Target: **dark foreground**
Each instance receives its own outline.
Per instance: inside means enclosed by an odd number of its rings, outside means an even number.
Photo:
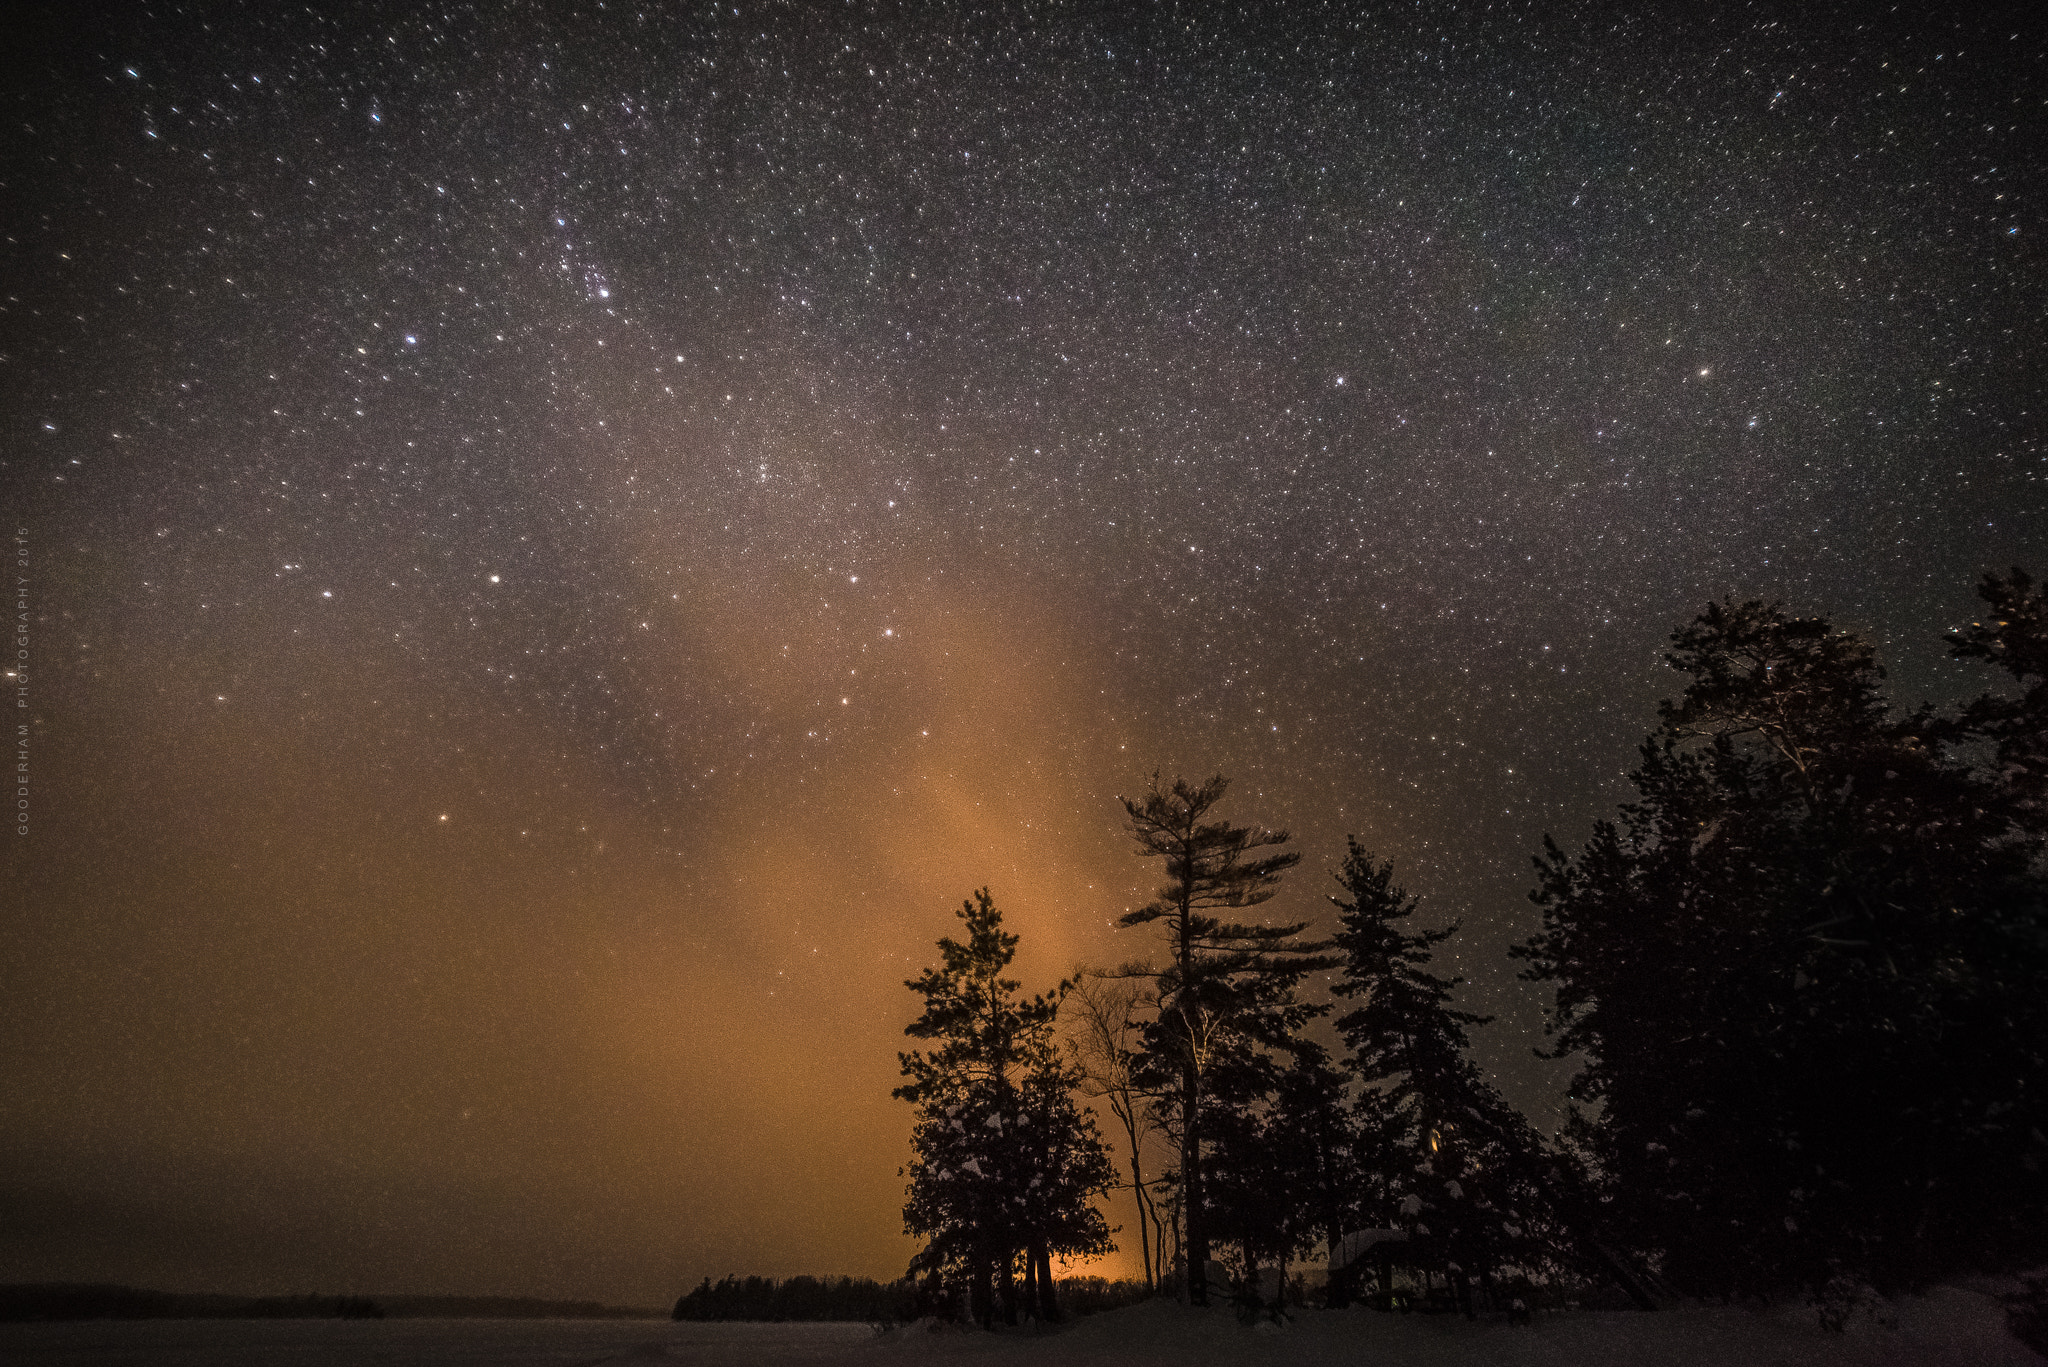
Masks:
[[[739,1367],[784,1363],[878,1367],[955,1361],[1104,1367],[1366,1364],[1382,1367],[1802,1367],[2039,1367],[2047,1361],[2007,1334],[1998,1286],[1949,1287],[1889,1307],[1897,1328],[1860,1319],[1844,1335],[1823,1336],[1810,1309],[1792,1303],[1767,1309],[1691,1308],[1653,1312],[1584,1312],[1523,1326],[1359,1311],[1302,1313],[1286,1328],[1247,1329],[1224,1311],[1196,1312],[1160,1301],[1100,1314],[1040,1334],[1028,1329],[992,1334],[911,1327],[880,1335],[865,1325],[563,1320],[198,1320],[0,1325],[0,1360],[16,1367],[472,1367],[667,1362]]]

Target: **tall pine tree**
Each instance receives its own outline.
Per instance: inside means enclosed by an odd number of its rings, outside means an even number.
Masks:
[[[1189,1299],[1207,1305],[1207,1265],[1210,1242],[1205,1128],[1212,1114],[1228,1108],[1248,1108],[1275,1088],[1281,1068],[1274,1058],[1287,1050],[1303,1024],[1328,1008],[1300,1001],[1296,988],[1306,975],[1334,966],[1336,960],[1320,956],[1327,945],[1299,940],[1307,922],[1251,925],[1215,913],[1244,911],[1272,898],[1282,875],[1300,861],[1298,852],[1281,852],[1287,833],[1233,825],[1210,815],[1229,785],[1221,775],[1195,786],[1178,779],[1163,789],[1156,774],[1145,796],[1123,804],[1141,855],[1162,859],[1166,876],[1154,902],[1121,918],[1123,927],[1160,922],[1170,962],[1156,973],[1158,1012],[1145,1029],[1143,1067],[1179,1142],[1181,1252]]]

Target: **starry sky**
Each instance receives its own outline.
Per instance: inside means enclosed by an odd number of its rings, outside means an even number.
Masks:
[[[1225,815],[1292,830],[1305,859],[1269,911],[1322,921],[1347,832],[1393,860],[1431,919],[1453,920],[1483,1065],[1547,1129],[1565,1073],[1534,1059],[1544,1004],[1502,952],[1536,927],[1529,857],[1547,830],[1575,842],[1628,791],[1622,776],[1676,678],[1657,658],[1668,631],[1720,595],[1776,597],[1872,635],[1905,702],[1980,690],[1939,648],[1985,568],[2047,565],[2043,31],[1962,5],[1869,21],[1854,9],[1712,5],[1653,22],[1607,6],[737,4],[160,5],[61,15],[21,34],[6,75],[0,481],[28,673],[7,679],[30,768],[25,824],[8,832],[0,1023],[0,1280],[113,1280],[186,1290],[506,1292],[661,1305],[704,1274],[900,1273],[909,1108],[889,1098],[915,976],[968,891],[986,884],[1020,936],[1026,985],[1155,951],[1113,920],[1151,891],[1116,804],[1153,774],[1234,777]]]

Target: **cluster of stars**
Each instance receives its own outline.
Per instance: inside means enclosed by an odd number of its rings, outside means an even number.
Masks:
[[[873,949],[876,1012],[967,879],[1110,898],[1146,877],[1116,840],[1114,798],[1157,767],[1236,775],[1238,816],[1294,828],[1307,855],[1296,910],[1318,914],[1320,872],[1356,831],[1466,928],[1460,965],[1505,1087],[1549,1123],[1557,1075],[1531,1062],[1540,1005],[1499,952],[1529,929],[1527,855],[1546,830],[1572,840],[1611,805],[1665,682],[1658,644],[1710,596],[1778,596],[1873,631],[1911,687],[1955,690],[1934,642],[1986,565],[2043,560],[2042,263],[2030,245],[2042,182],[2040,41],[1965,16],[1664,22],[1466,11],[1056,14],[1029,6],[889,22],[799,5],[598,10],[576,21],[456,4],[369,21],[279,9],[221,28],[168,9],[58,57],[38,101],[18,105],[0,379],[13,432],[0,472],[45,545],[74,547],[41,640],[93,685],[44,724],[75,736],[117,717],[205,752],[139,752],[137,771],[224,776],[158,821],[168,870],[219,844],[287,906],[324,906],[345,867],[457,868],[436,896],[393,890],[462,966],[495,934],[622,947],[720,983],[718,1001],[799,1001],[846,966],[831,933]],[[253,836],[230,818],[262,784],[275,802],[348,811],[348,848],[288,857],[297,828]],[[1137,950],[1096,932],[1103,907],[1071,905],[1044,935],[1105,960]],[[90,875],[49,865],[51,905],[89,901]],[[854,1034],[886,1063],[890,1021]],[[824,932],[806,901],[859,920]]]

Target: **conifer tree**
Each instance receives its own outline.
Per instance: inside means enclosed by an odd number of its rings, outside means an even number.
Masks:
[[[1158,1011],[1145,1030],[1143,1066],[1150,1085],[1157,1090],[1179,1146],[1181,1253],[1190,1301],[1206,1305],[1209,1222],[1205,1125],[1221,1107],[1246,1107],[1272,1090],[1279,1074],[1275,1053],[1284,1053],[1303,1024],[1328,1008],[1299,1000],[1295,989],[1305,975],[1333,966],[1336,960],[1319,957],[1328,945],[1298,940],[1307,922],[1253,925],[1219,917],[1218,911],[1240,912],[1271,899],[1282,874],[1299,862],[1299,853],[1278,851],[1290,838],[1285,834],[1210,818],[1229,781],[1219,775],[1198,786],[1179,779],[1163,789],[1156,774],[1145,796],[1123,803],[1140,854],[1164,860],[1166,879],[1153,902],[1122,917],[1124,927],[1160,922],[1170,962],[1156,976]]]
[[[1527,1121],[1484,1080],[1470,1058],[1468,1029],[1492,1019],[1451,1006],[1452,994],[1464,979],[1439,977],[1427,970],[1435,948],[1453,937],[1459,928],[1406,929],[1417,902],[1393,882],[1392,863],[1379,862],[1353,839],[1337,879],[1345,895],[1330,898],[1340,914],[1335,942],[1345,955],[1343,974],[1332,993],[1360,1003],[1335,1023],[1350,1052],[1346,1064],[1362,1084],[1359,1130],[1373,1138],[1380,1177],[1368,1211],[1374,1224],[1409,1232],[1408,1256],[1444,1272],[1463,1299],[1470,1280],[1495,1276],[1508,1267],[1537,1271],[1556,1265],[1558,1221],[1550,1200],[1544,1144]]]
[[[1320,1043],[1299,1039],[1271,1106],[1273,1141],[1293,1173],[1297,1191],[1291,1213],[1295,1235],[1293,1251],[1306,1253],[1320,1238],[1332,1251],[1340,1247],[1344,1231],[1356,1225],[1367,1184],[1366,1151],[1352,1104],[1348,1077]],[[1333,1288],[1327,1304],[1339,1309],[1349,1301],[1341,1286]]]
[[[1203,1233],[1212,1255],[1224,1262],[1223,1249],[1236,1249],[1237,1271],[1251,1280],[1261,1265],[1286,1260],[1298,1222],[1293,1199],[1300,1193],[1285,1153],[1275,1147],[1269,1111],[1248,1105],[1212,1107],[1204,1118],[1205,1159],[1208,1165],[1203,1187],[1205,1214]]]
[[[1026,1308],[1046,1322],[1060,1320],[1051,1257],[1091,1256],[1115,1251],[1110,1229],[1093,1201],[1115,1185],[1115,1166],[1091,1114],[1078,1109],[1073,1099],[1080,1077],[1049,1039],[1042,1041],[1020,1086],[1019,1106],[1010,1146],[1011,1166],[1008,1179],[1026,1263]]]
[[[1288,1263],[1328,1237],[1336,1248],[1353,1211],[1360,1182],[1344,1079],[1319,1043],[1298,1039],[1270,1097],[1257,1107],[1222,1108],[1210,1119],[1212,1173],[1207,1190],[1212,1213],[1211,1238],[1238,1246],[1247,1276],[1261,1264],[1276,1263],[1284,1285]]]
[[[1000,1301],[1005,1318],[1014,1323],[1020,1301],[1014,1283],[1015,1261],[1023,1255],[1026,1284],[1034,1293],[1025,1309],[1056,1319],[1049,1258],[1110,1252],[1109,1231],[1092,1201],[1113,1182],[1113,1168],[1091,1117],[1075,1108],[1070,1093],[1077,1080],[1064,1063],[1051,1030],[1065,983],[1051,996],[1019,997],[1020,982],[1004,976],[1019,939],[1006,931],[986,888],[959,910],[967,940],[940,939],[942,964],[905,984],[925,999],[924,1011],[905,1034],[939,1043],[937,1048],[898,1055],[906,1081],[894,1094],[918,1106],[904,1215],[906,1231],[927,1241],[910,1270],[965,1281],[972,1315],[987,1327]]]
[[[2040,845],[2017,837],[2009,786],[1972,769],[1955,747],[1970,729],[1921,711],[1892,717],[1869,644],[1826,623],[1755,602],[1716,604],[1674,635],[1668,661],[1690,679],[1631,774],[1639,796],[1573,857],[1548,840],[1538,863],[1545,931],[1519,951],[1558,992],[1553,1020],[1558,1052],[1585,1051],[1573,1095],[1600,1108],[1578,1127],[1630,1236],[1682,1290],[1725,1294],[1856,1275],[1890,1289],[1981,1261],[2008,1262],[2042,1246],[2042,1000],[2048,993],[2040,882],[2027,867]],[[1986,735],[2011,717],[1980,706],[1964,715]],[[1964,651],[1990,652],[2000,626],[1962,639]]]
[[[2014,822],[2032,842],[2048,839],[2048,588],[2036,585],[2025,571],[2015,566],[2007,577],[1987,572],[1976,591],[1988,610],[1983,619],[1949,634],[1950,653],[1954,657],[1982,662],[2009,674],[2020,696],[1983,695],[1964,710],[1960,727],[1962,736],[1987,740],[1995,747],[1992,785],[2007,804]]]

